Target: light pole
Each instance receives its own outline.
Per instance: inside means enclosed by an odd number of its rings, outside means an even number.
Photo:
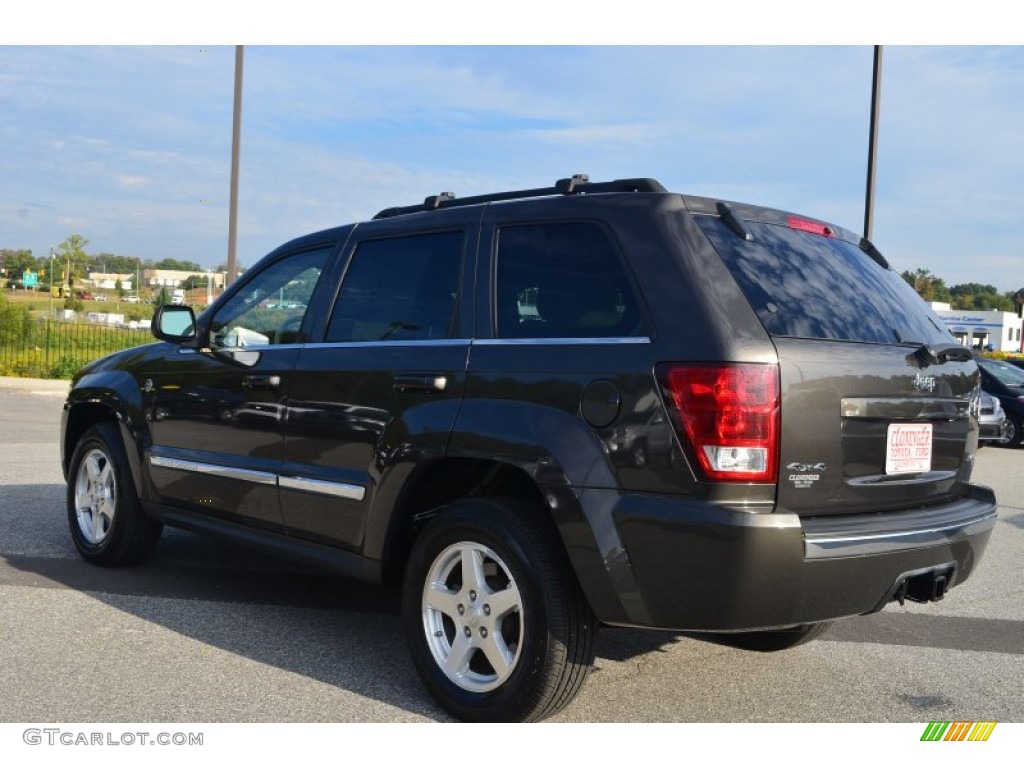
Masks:
[[[242,86],[243,74],[243,56],[244,46],[236,46],[234,88],[232,151],[232,158],[230,186],[229,234],[227,270],[227,284],[233,282],[236,276],[237,267],[236,256],[237,234],[238,183],[240,143]]]

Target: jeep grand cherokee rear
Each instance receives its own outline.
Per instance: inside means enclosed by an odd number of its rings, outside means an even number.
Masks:
[[[232,538],[374,582],[394,578],[404,584],[403,622],[415,667],[437,701],[460,718],[479,720],[540,719],[568,704],[587,676],[597,623],[726,633],[735,644],[768,651],[814,638],[831,619],[876,611],[892,600],[934,601],[971,575],[991,534],[997,508],[990,490],[969,484],[977,432],[970,405],[979,381],[976,366],[871,245],[842,229],[779,211],[672,194],[649,178],[593,183],[575,176],[545,188],[456,200],[447,194],[379,213],[374,220],[304,236],[267,255],[198,319],[187,306],[163,307],[153,321],[159,344],[98,360],[77,376],[65,407],[63,443],[71,533],[83,557],[106,566],[138,561],[153,551],[162,523]]]
[[[982,552],[996,516],[992,492],[969,484],[978,430],[968,410],[979,380],[968,350],[955,344],[938,321],[871,244],[840,228],[778,211],[686,197],[670,219],[682,267],[673,280],[658,272],[657,283],[698,280],[712,303],[730,309],[729,315],[698,319],[702,328],[726,327],[715,349],[694,352],[690,344],[676,345],[672,328],[659,327],[656,375],[696,488],[691,498],[622,499],[614,513],[651,624],[691,629],[736,630],[789,626],[784,632],[734,635],[735,642],[759,647],[790,644],[829,618],[877,611],[892,599],[934,600],[968,577]],[[659,318],[673,317],[667,302]],[[641,281],[653,271],[640,269]]]

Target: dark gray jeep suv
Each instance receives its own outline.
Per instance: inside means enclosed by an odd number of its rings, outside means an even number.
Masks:
[[[745,648],[773,651],[809,640],[833,619],[878,611],[892,600],[934,601],[971,576],[997,517],[993,493],[969,482],[978,439],[970,402],[978,393],[978,367],[870,243],[837,226],[775,210],[670,193],[650,178],[594,183],[579,175],[547,187],[457,200],[448,194],[289,242],[268,255],[198,318],[185,306],[162,307],[153,324],[159,342],[100,359],[79,372],[65,406],[61,437],[71,535],[85,559],[105,566],[140,561],[152,551],[164,524],[230,538],[369,581],[403,584],[405,630],[414,664],[430,692],[452,714],[470,720],[541,719],[563,707],[578,691],[593,660],[593,637],[599,624],[709,632]]]

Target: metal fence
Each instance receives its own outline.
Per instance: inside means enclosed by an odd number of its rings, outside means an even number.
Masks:
[[[71,378],[79,369],[92,360],[113,352],[151,342],[155,340],[148,329],[135,329],[92,323],[68,322],[50,318],[40,318],[24,324],[18,333],[0,334],[0,375],[45,378]]]

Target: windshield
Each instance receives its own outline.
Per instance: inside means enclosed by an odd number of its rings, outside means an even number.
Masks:
[[[978,365],[988,372],[1002,384],[1009,387],[1024,387],[1024,371],[1010,364],[1004,362],[988,359],[980,359],[976,361]]]

